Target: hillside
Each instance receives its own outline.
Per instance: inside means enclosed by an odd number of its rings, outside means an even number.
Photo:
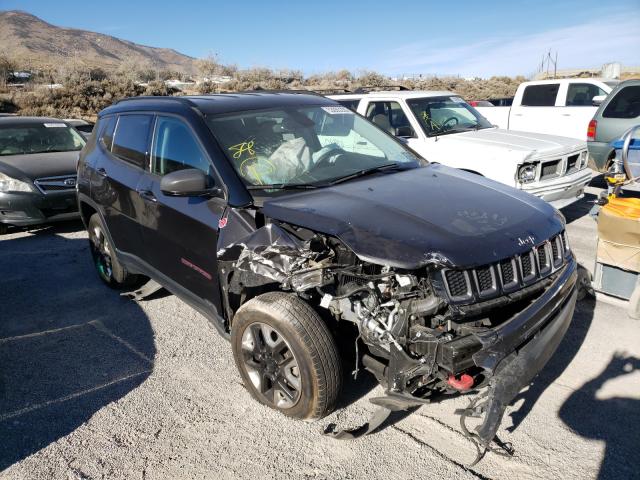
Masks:
[[[107,35],[78,29],[57,27],[46,22],[33,15],[20,11],[0,11],[0,46],[21,64],[33,69],[51,67],[72,59],[80,59],[86,66],[99,67],[109,70],[115,68],[123,62],[134,62],[139,65],[146,64],[155,69],[162,70],[173,70],[192,74],[195,70],[194,59],[169,48],[156,48],[138,44]]]

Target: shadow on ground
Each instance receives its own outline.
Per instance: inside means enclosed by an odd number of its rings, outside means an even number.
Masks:
[[[548,363],[534,379],[528,388],[517,395],[512,402],[512,405],[524,400],[518,409],[512,410],[509,414],[513,424],[505,430],[512,432],[516,430],[534,407],[540,397],[548,387],[562,375],[580,349],[586,337],[594,316],[595,298],[587,297],[577,303],[573,319],[563,339],[555,353]]]
[[[640,369],[640,358],[630,357],[617,353],[610,359],[609,363],[599,375],[588,381],[579,389],[573,392],[560,409],[559,416],[574,432],[588,439],[598,440],[605,443],[605,451],[598,475],[599,480],[640,478],[640,472],[636,461],[640,447],[640,428],[638,416],[640,409],[640,399],[625,397],[599,398],[599,393],[606,381],[622,376],[628,375],[636,370]]]
[[[75,430],[104,406],[121,398],[142,383],[152,371],[155,349],[152,329],[146,316],[138,305],[104,286],[95,275],[85,239],[68,239],[57,234],[80,229],[74,223],[32,231],[29,236],[0,240],[0,290],[3,294],[3,304],[0,313],[0,471]]]

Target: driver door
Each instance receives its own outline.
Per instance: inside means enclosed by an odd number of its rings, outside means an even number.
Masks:
[[[217,245],[219,226],[226,204],[222,198],[191,197],[181,197],[166,195],[160,190],[160,182],[163,176],[174,171],[187,168],[198,168],[209,175],[213,184],[211,161],[206,151],[189,125],[179,117],[158,115],[154,125],[149,167],[139,184],[138,194],[144,199],[145,209],[140,219],[143,248],[143,260],[161,275],[169,279],[169,284],[177,284],[180,288],[213,305],[220,311],[220,296],[217,273]]]

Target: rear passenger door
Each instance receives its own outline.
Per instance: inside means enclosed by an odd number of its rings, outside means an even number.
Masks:
[[[91,193],[95,200],[104,207],[105,221],[117,249],[128,254],[139,256],[141,247],[140,242],[140,232],[137,221],[145,205],[136,191],[147,161],[148,149],[153,115],[135,114],[122,114],[114,118],[113,123],[105,127],[98,141],[103,153],[96,161]]]
[[[223,198],[189,197],[166,196],[160,189],[160,182],[163,176],[174,171],[187,168],[200,169],[208,175],[213,187],[214,177],[211,160],[195,133],[181,117],[169,115],[158,115],[155,120],[149,166],[139,185],[139,196],[144,199],[144,207],[140,220],[141,235],[145,248],[141,259],[163,276],[165,285],[173,285],[219,309],[220,301],[219,287],[217,279],[217,243],[219,226],[226,204]]]
[[[558,130],[561,117],[562,107],[556,106],[559,98],[560,83],[547,83],[530,85],[525,87],[519,104],[512,107],[510,112],[509,129],[523,131],[549,134],[562,135]]]

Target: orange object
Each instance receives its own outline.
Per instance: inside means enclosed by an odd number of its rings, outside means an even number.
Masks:
[[[609,202],[602,208],[608,210],[608,212],[614,215],[628,218],[638,220],[640,219],[640,198],[621,198],[617,197],[609,199]]]

